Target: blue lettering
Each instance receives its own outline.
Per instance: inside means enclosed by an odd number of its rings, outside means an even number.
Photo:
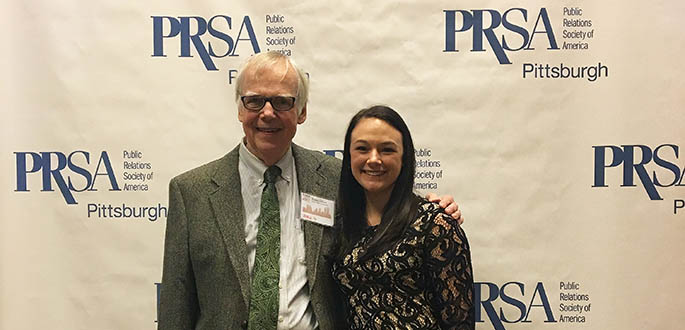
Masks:
[[[181,25],[181,53],[180,57],[192,57],[190,54],[190,42],[191,40],[196,50],[207,70],[215,71],[218,70],[209,55],[207,50],[202,42],[200,36],[204,34],[207,30],[207,22],[201,17],[193,16],[191,17],[180,17]],[[197,30],[193,35],[190,31],[190,23],[191,19],[196,20]]]
[[[256,36],[250,19],[248,16],[245,16],[236,40],[236,48],[238,43],[242,40],[246,40],[250,41],[253,49],[253,53],[259,53],[260,49],[258,44],[256,40]],[[248,35],[248,39],[241,38],[242,33],[244,28]],[[236,56],[233,53],[232,56]]]
[[[595,155],[594,170],[594,183],[592,187],[608,187],[605,182],[605,168],[610,167],[615,167],[619,165],[623,162],[623,152],[621,148],[614,146],[593,146],[594,151]],[[608,149],[612,151],[612,162],[608,165],[606,165],[606,150]]]
[[[490,9],[481,9],[468,11],[462,10],[442,10],[445,14],[445,47],[444,52],[457,52],[457,33],[473,30],[471,52],[480,52],[485,51],[483,44],[484,35],[500,64],[512,64],[504,51],[532,50],[532,44],[535,34],[545,34],[550,45],[548,50],[559,49],[546,8],[541,8],[534,25],[530,31],[523,26],[515,24],[510,21],[509,14],[514,11],[522,14],[523,22],[527,22],[527,11],[522,8],[510,8],[501,15],[499,11]],[[514,49],[502,33],[500,42],[495,31],[500,26],[522,38],[521,44]],[[462,24],[458,28],[457,19],[457,13],[462,19]],[[485,20],[489,20],[489,26],[484,26]],[[538,30],[539,23],[545,28]],[[488,13],[489,17],[485,17],[484,13]]]
[[[499,295],[499,290],[498,286],[492,283],[484,282],[474,282],[474,301],[476,302],[475,311],[475,322],[483,322],[481,311],[481,307],[485,309],[487,315],[496,330],[504,330],[505,328],[497,314],[493,305],[493,301],[497,299]],[[484,300],[481,299],[481,290],[484,286],[488,288],[488,298]]]
[[[528,309],[526,313],[526,318],[521,322],[532,322],[528,318],[530,315],[530,310],[534,307],[542,307],[546,314],[547,319],[543,322],[547,323],[552,322],[556,322],[552,313],[547,296],[542,283],[538,281],[536,288],[530,301]],[[533,302],[538,294],[540,297],[540,305],[534,305]]]
[[[520,47],[514,49],[509,46],[505,39],[502,35],[502,48],[508,51],[517,51],[523,49],[528,43],[529,38],[529,34],[527,30],[520,26],[511,23],[508,18],[508,14],[513,11],[517,11],[521,13],[525,23],[527,20],[527,10],[520,8],[511,8],[505,12],[502,16],[502,24],[506,29],[515,33],[521,36],[523,40]]]
[[[86,164],[89,164],[89,153],[82,151],[73,151],[68,157],[68,166],[71,171],[80,175],[85,178],[86,182],[85,187],[81,189],[74,188],[71,177],[67,178],[69,190],[80,192],[87,190],[91,185],[92,181],[92,177],[90,172],[84,168],[77,165],[73,163],[72,157],[76,154],[81,154],[84,156]]]
[[[108,154],[103,150],[93,176],[85,166],[76,164],[76,156],[82,156],[86,165],[90,164],[90,156],[88,152],[82,151],[74,151],[67,156],[61,152],[16,152],[17,187],[15,191],[30,191],[27,184],[28,174],[41,171],[41,181],[42,187],[41,191],[46,192],[50,192],[54,191],[52,184],[54,180],[67,204],[77,204],[72,192],[97,191],[94,187],[97,176],[102,175],[106,175],[110,182],[111,187],[110,191],[120,191]],[[66,179],[62,172],[68,167],[68,172],[83,177],[84,182],[82,187],[75,187],[74,175],[66,175]],[[32,161],[30,168],[26,165],[29,155]],[[99,169],[102,165],[104,172]]]
[[[529,323],[530,312],[533,307],[542,307],[546,314],[546,320],[543,322],[557,322],[555,321],[543,283],[538,282],[529,304],[527,306],[523,301],[513,297],[505,291],[508,286],[513,286],[518,287],[518,291],[522,297],[525,296],[525,284],[518,282],[508,282],[500,287],[493,283],[485,282],[474,282],[474,300],[477,305],[475,307],[475,322],[484,322],[482,315],[482,309],[484,309],[495,330],[505,330],[504,323],[517,323],[522,322]],[[493,304],[500,297],[504,304],[515,307],[519,312],[517,319],[510,319],[505,316],[504,309],[500,307],[498,314]],[[482,293],[486,287],[488,291],[487,298],[483,299]],[[540,303],[535,305],[536,297],[539,297]]]
[[[214,71],[218,70],[212,58],[222,58],[228,56],[237,56],[237,46],[240,41],[250,41],[253,53],[260,53],[260,48],[249,16],[244,16],[242,23],[235,39],[231,37],[227,31],[221,31],[219,22],[225,21],[228,31],[232,29],[232,18],[225,15],[216,15],[207,20],[197,16],[180,16],[176,18],[168,16],[151,16],[153,21],[153,57],[166,57],[164,50],[164,40],[176,37],[180,38],[180,58],[192,57],[191,44],[199,56],[207,70]],[[226,51],[221,53],[216,52],[220,45],[213,41],[203,42],[202,37],[207,34],[226,46]],[[168,32],[165,33],[166,23],[168,21]],[[246,33],[245,37],[242,32]]]
[[[53,191],[51,178],[54,178],[61,193],[68,204],[77,204],[62,175],[61,172],[67,165],[67,158],[62,152],[41,152],[41,157],[43,162],[42,169],[43,186],[41,191]],[[52,159],[51,155],[55,155],[57,158],[57,164],[56,168],[52,169]]]
[[[555,36],[553,32],[551,24],[549,20],[549,17],[545,8],[541,8],[530,38],[530,40],[526,50],[530,50],[535,49],[531,47],[535,34],[539,33],[543,33],[547,35],[548,43],[549,41],[550,46],[547,50],[555,50],[559,49],[556,42]],[[541,19],[545,28],[545,29],[541,31],[537,31],[537,26]]]
[[[110,191],[119,191],[120,189],[116,180],[108,155],[105,151],[102,151],[98,164],[95,170],[95,174],[93,177],[91,188],[90,187],[89,191],[98,191],[94,187],[96,179],[98,175],[107,175],[110,181],[111,188]],[[100,173],[100,165],[104,165],[105,169],[105,173]]]
[[[507,323],[516,323],[522,321],[526,316],[526,307],[524,303],[506,294],[505,290],[507,286],[511,284],[515,284],[520,290],[521,297],[525,294],[524,291],[524,284],[519,282],[508,282],[503,285],[500,291],[500,295],[502,299],[502,301],[506,303],[519,309],[520,315],[517,319],[512,321],[507,319],[505,316],[502,308],[500,308],[500,319]]]
[[[679,158],[679,146],[672,144],[662,144],[653,150],[649,147],[645,145],[621,145],[620,147],[608,145],[602,146],[593,146],[594,152],[594,183],[591,187],[608,187],[605,178],[606,169],[612,167],[616,167],[622,164],[622,182],[621,187],[636,187],[634,178],[636,174],[646,192],[651,200],[661,200],[663,199],[655,187],[661,187],[682,186],[682,182],[685,175],[685,169],[681,170],[675,163],[665,160],[662,154],[666,150],[672,151],[675,159]],[[673,174],[673,179],[666,182],[660,181],[656,171],[651,171],[651,176],[648,172],[645,166],[649,164],[653,160],[657,166],[666,170]],[[611,162],[607,162],[607,151],[611,152]]]
[[[681,177],[681,173],[680,169],[675,163],[669,162],[665,160],[659,156],[659,151],[664,147],[670,147],[673,151],[676,160],[679,156],[679,150],[678,146],[671,144],[665,144],[657,147],[654,151],[653,155],[655,163],[659,166],[666,169],[670,170],[674,175],[674,180],[669,184],[664,185],[657,180],[656,172],[652,171],[652,180],[656,186],[663,187],[667,187],[675,185]]]
[[[214,20],[218,17],[225,19],[227,23],[229,29],[231,29],[231,18],[227,16],[223,15],[218,15],[211,18],[208,23],[208,30],[209,34],[225,42],[227,46],[227,50],[225,54],[221,55],[217,55],[214,51],[211,42],[208,42],[209,54],[214,57],[222,58],[230,54],[231,50],[234,50],[233,40],[231,37],[224,33],[215,29],[213,25]]]
[[[651,200],[662,200],[650,178],[644,166],[650,162],[652,158],[652,152],[649,147],[642,145],[623,145],[623,184],[620,186],[635,186],[634,182],[633,169],[638,175],[638,177],[649,196]],[[635,163],[634,154],[635,147],[637,147],[641,150],[642,156],[640,162]]]
[[[16,157],[17,179],[17,187],[15,191],[29,191],[27,187],[27,174],[36,172],[42,168],[41,156],[37,153],[31,152],[15,152]],[[32,163],[31,170],[27,170],[26,164],[28,155],[30,155],[32,159]]]
[[[163,42],[164,38],[168,38],[175,37],[180,31],[180,22],[173,17],[165,16],[152,16],[153,22],[153,57],[167,57],[164,53],[163,46]],[[168,35],[163,35],[164,25],[164,21],[165,19],[169,22],[170,26]]]
[[[467,11],[461,10],[444,10],[445,14],[445,25],[446,29],[445,34],[445,52],[457,52],[456,41],[456,33],[461,32],[468,31],[472,26],[473,22],[473,18],[471,14]],[[457,12],[461,14],[463,23],[460,29],[456,29],[456,14]]]
[[[155,323],[157,323],[159,318],[159,309],[160,299],[161,287],[162,283],[154,283],[156,288],[156,312],[157,318],[155,321]]]

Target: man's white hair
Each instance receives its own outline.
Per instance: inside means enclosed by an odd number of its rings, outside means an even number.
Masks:
[[[293,68],[297,74],[297,89],[295,106],[299,115],[306,104],[308,100],[309,80],[305,72],[296,65],[294,61],[287,56],[286,56],[274,50],[266,52],[260,53],[254,55],[247,61],[243,65],[237,77],[235,88],[235,101],[240,103],[240,96],[242,96],[242,88],[244,76],[243,77],[244,72],[251,68],[256,72],[264,68],[274,67],[278,65],[283,65],[286,69],[289,67]],[[284,70],[284,75],[287,74],[288,70]]]

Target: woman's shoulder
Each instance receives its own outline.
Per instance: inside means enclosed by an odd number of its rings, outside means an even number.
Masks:
[[[418,210],[419,208],[419,214],[428,213],[435,214],[440,213],[444,213],[444,209],[440,207],[439,203],[433,202],[432,202],[423,197],[418,197],[417,195],[419,202]]]
[[[417,220],[422,220],[435,223],[437,221],[442,222],[443,220],[445,221],[457,223],[457,221],[449,215],[445,213],[445,209],[441,207],[438,203],[429,201],[422,197],[420,197],[418,207]]]
[[[435,236],[441,236],[446,233],[463,232],[456,219],[445,213],[445,210],[437,203],[429,201],[422,197],[419,202],[417,218],[413,225],[414,228],[419,230],[428,235]]]

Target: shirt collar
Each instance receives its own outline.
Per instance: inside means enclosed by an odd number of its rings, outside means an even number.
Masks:
[[[239,153],[239,161],[245,165],[250,175],[257,179],[260,186],[263,183],[264,179],[263,179],[267,166],[247,148],[245,140],[243,139],[240,144]],[[292,145],[284,155],[275,165],[281,169],[281,173],[280,177],[289,183],[291,182],[293,172],[294,160],[292,153]]]

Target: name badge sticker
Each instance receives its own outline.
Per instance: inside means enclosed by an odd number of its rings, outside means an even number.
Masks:
[[[334,222],[333,216],[335,208],[335,201],[304,193],[301,193],[301,206],[300,215],[302,220],[310,221],[319,224],[330,227],[333,226]]]

